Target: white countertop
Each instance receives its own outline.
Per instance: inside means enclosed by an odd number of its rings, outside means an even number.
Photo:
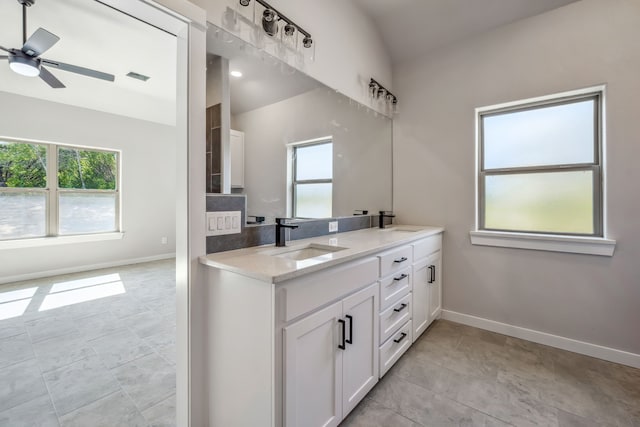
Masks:
[[[273,245],[260,246],[215,253],[200,257],[200,262],[205,265],[229,271],[268,282],[275,283],[281,282],[332,266],[398,246],[432,235],[445,231],[442,227],[424,226],[394,225],[386,229],[372,228],[293,241],[288,241],[286,247],[277,247]],[[280,254],[304,248],[310,244],[340,247],[345,249],[302,260],[297,260],[274,256]]]

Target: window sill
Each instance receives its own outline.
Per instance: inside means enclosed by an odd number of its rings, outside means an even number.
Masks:
[[[568,236],[544,235],[521,233],[500,232],[486,231],[470,231],[471,244],[476,245],[525,249],[573,253],[606,256],[613,256],[615,248],[616,241],[604,238],[599,238]]]
[[[123,239],[125,233],[121,232],[113,232],[109,233],[104,233],[80,235],[50,237],[38,238],[20,239],[14,240],[0,241],[0,250],[5,249],[11,249],[37,247],[53,246],[58,245],[102,241]]]

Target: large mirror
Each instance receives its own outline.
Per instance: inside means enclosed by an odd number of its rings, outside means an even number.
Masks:
[[[221,29],[211,26],[208,32],[207,49],[208,53],[207,90],[208,121],[213,129],[222,128],[222,135],[212,137],[223,140],[221,150],[208,153],[208,160],[214,163],[209,180],[214,183],[211,192],[225,192],[218,175],[230,167],[230,193],[247,195],[247,214],[249,219],[264,217],[267,224],[277,217],[311,218],[349,216],[364,210],[374,213],[392,208],[392,123],[390,119],[342,95],[269,55],[250,46]],[[225,147],[225,132],[229,132],[229,141]],[[337,73],[341,64],[335,64]]]

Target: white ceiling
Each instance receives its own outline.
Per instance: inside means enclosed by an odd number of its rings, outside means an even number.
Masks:
[[[54,69],[50,69],[68,88],[52,89],[39,79],[21,76],[11,71],[6,61],[0,61],[0,90],[36,98],[167,124],[175,124],[176,40],[173,36],[92,0],[38,0],[28,11],[28,36],[41,26],[62,39],[42,56],[49,59],[65,62],[114,74],[117,79],[112,83]],[[406,60],[436,48],[513,21],[544,12],[577,0],[352,0],[374,20],[394,62]],[[241,51],[241,43],[225,43],[224,49],[235,51],[224,55],[231,58],[231,67],[242,69],[246,77],[231,80],[233,114],[254,109],[318,87],[319,83],[298,72],[287,69],[283,70],[266,56],[253,52],[249,55]],[[9,48],[21,47],[21,7],[16,0],[1,0],[0,5],[0,45]],[[152,77],[146,83],[126,77],[129,70]]]
[[[578,0],[351,0],[362,10],[373,19],[385,44],[392,61],[396,63],[418,57],[434,49],[517,20],[543,13]]]
[[[60,37],[60,41],[41,56],[45,58],[94,69],[115,75],[115,82],[108,82],[52,68],[48,69],[68,87],[61,89],[52,89],[39,78],[21,76],[11,71],[6,60],[0,61],[0,90],[22,95],[170,125],[175,124],[176,108],[176,37],[95,1],[85,0],[37,0],[35,5],[28,9],[27,36],[31,35],[38,27],[42,27]],[[1,0],[0,5],[0,45],[6,48],[18,48],[22,46],[22,8],[16,0]],[[130,70],[151,77],[146,83],[125,76]]]

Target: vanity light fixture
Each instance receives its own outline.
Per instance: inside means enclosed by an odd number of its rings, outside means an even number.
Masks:
[[[271,9],[265,9],[263,13],[262,26],[265,32],[270,36],[275,36],[278,31],[278,17],[275,11]]]
[[[306,31],[290,19],[285,16],[263,0],[255,0],[255,2],[261,4],[265,9],[262,18],[262,26],[264,30],[269,36],[273,37],[277,34],[279,21],[283,21],[285,24],[283,30],[284,37],[293,37],[296,31],[300,32],[304,37],[302,41],[303,48],[311,48],[313,45],[312,35]],[[239,0],[240,5],[245,7],[249,6],[251,0]]]
[[[372,98],[376,100],[381,99],[386,102],[388,106],[395,110],[398,104],[398,100],[396,96],[383,86],[371,77],[369,85],[369,94]]]

